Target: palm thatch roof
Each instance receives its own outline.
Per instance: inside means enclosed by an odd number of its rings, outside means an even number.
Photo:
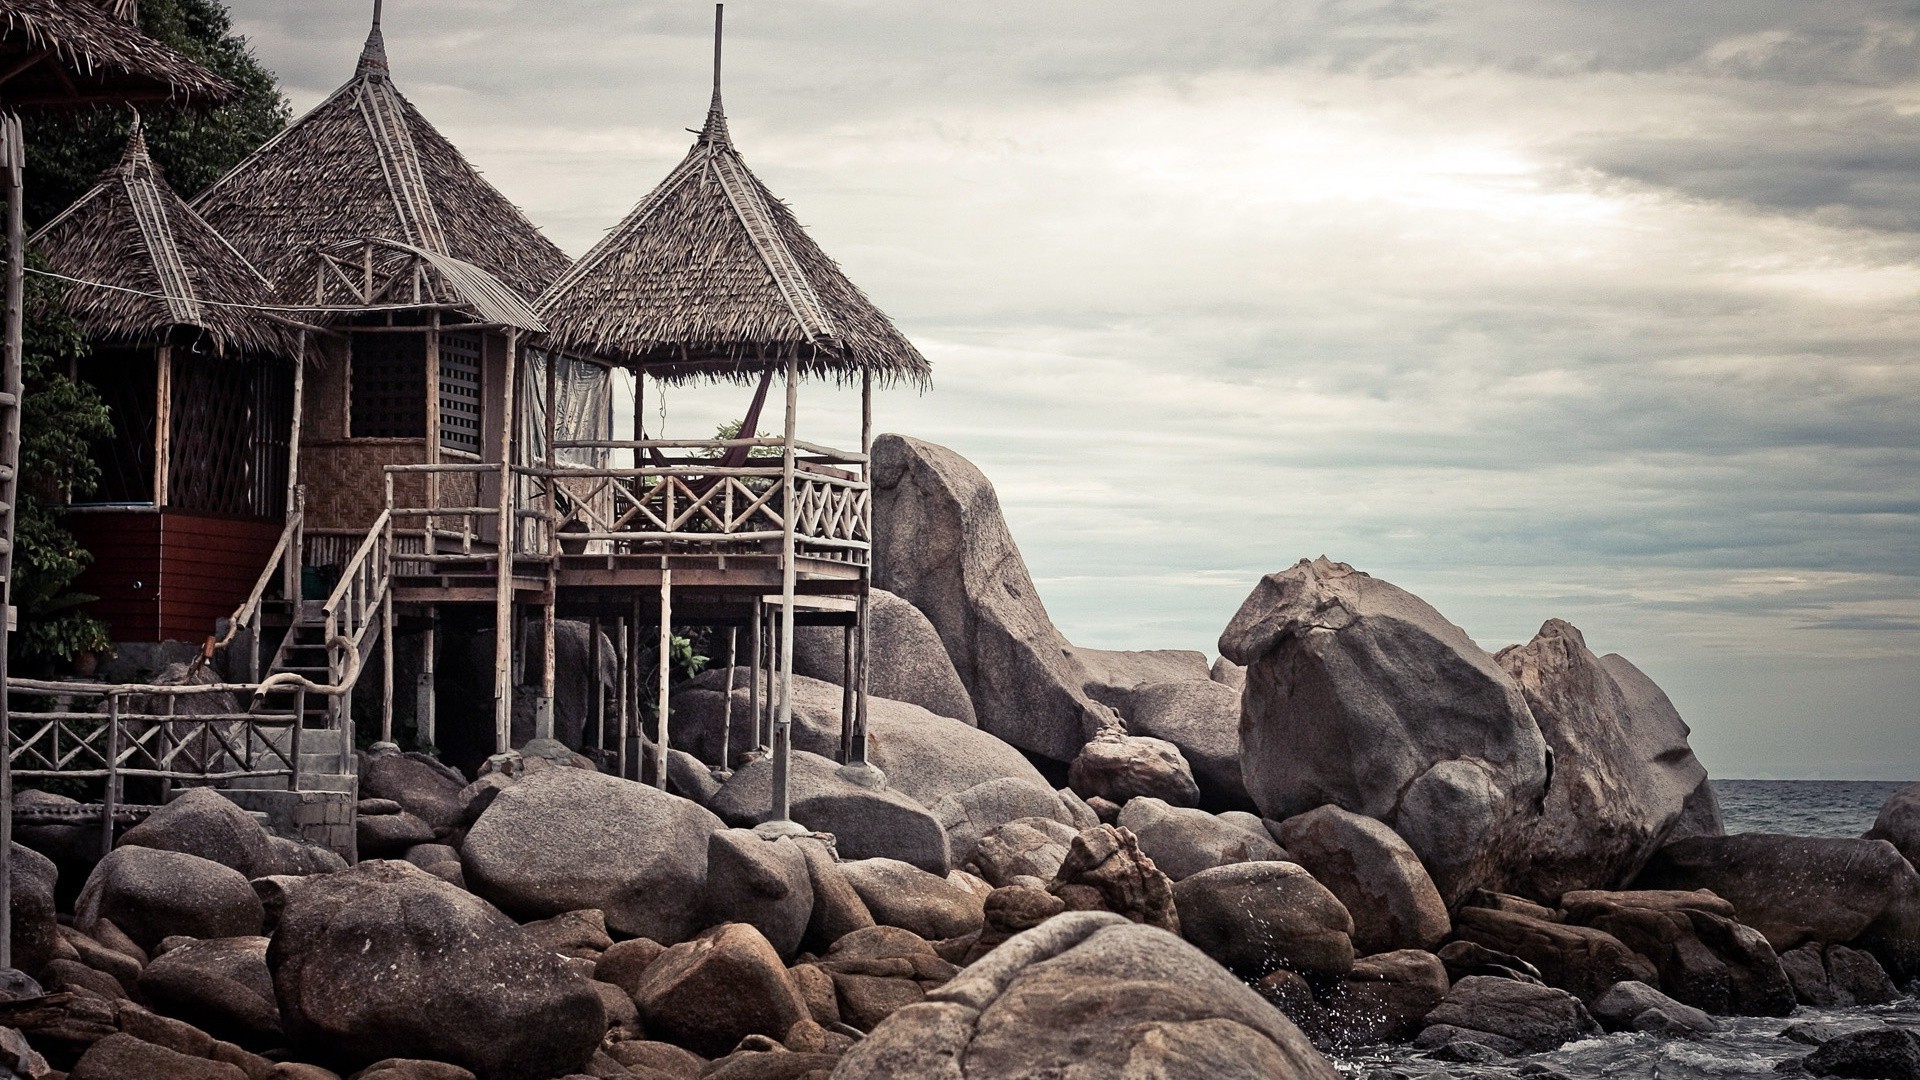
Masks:
[[[639,367],[667,381],[746,378],[770,367],[782,368],[791,354],[805,373],[843,378],[868,372],[883,382],[904,381],[925,385],[931,368],[919,351],[815,243],[788,208],[749,170],[731,141],[721,103],[717,69],[707,122],[686,158],[603,239],[535,303],[556,347]]]
[[[43,256],[50,272],[93,284],[70,284],[60,293],[60,308],[75,319],[90,340],[118,344],[155,344],[170,339],[181,326],[199,331],[217,352],[296,356],[297,331],[278,317],[236,305],[271,304],[269,282],[174,193],[150,159],[142,131],[136,123],[122,160],[103,174],[98,184],[33,236],[28,246]]]
[[[295,265],[317,248],[364,239],[392,240],[452,257],[485,270],[528,299],[538,294],[567,267],[568,258],[495,188],[393,87],[377,15],[353,78],[195,198],[194,208],[260,268],[289,302],[312,300],[313,277],[293,272]]]
[[[138,31],[120,15],[89,0],[0,0],[0,104],[9,107],[194,100],[211,105],[232,98],[238,91],[229,82]]]

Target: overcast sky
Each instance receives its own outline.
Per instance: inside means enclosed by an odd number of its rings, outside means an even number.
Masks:
[[[1412,590],[1494,650],[1561,616],[1654,675],[1694,727],[1694,747],[1716,777],[1920,777],[1920,3],[1783,0],[1658,4],[1573,0],[904,2],[899,0],[736,0],[728,9],[726,100],[734,138],[751,166],[934,363],[935,389],[882,395],[878,424],[955,447],[990,475],[1055,622],[1085,646],[1206,650],[1260,575],[1322,553]],[[399,88],[569,254],[581,254],[680,159],[705,112],[712,6],[685,0],[387,0],[386,40]],[[351,74],[370,0],[229,0],[239,25],[303,111]],[[746,404],[739,390],[670,393],[667,433],[700,436]],[[850,401],[811,387],[802,397],[808,431],[853,439]]]

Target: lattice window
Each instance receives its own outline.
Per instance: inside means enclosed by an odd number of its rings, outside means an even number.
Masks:
[[[154,488],[157,365],[154,349],[99,349],[79,359],[78,378],[98,390],[108,406],[115,433],[110,438],[93,444],[94,457],[101,467],[101,478],[94,491],[78,501],[89,503],[117,503],[152,504]]]
[[[352,338],[351,396],[351,436],[357,438],[424,438],[426,434],[426,337],[424,333],[399,332],[353,333]]]
[[[442,332],[439,338],[439,436],[441,449],[481,455],[483,434],[482,339],[478,333]]]

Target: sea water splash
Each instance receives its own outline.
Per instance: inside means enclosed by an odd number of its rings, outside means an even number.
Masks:
[[[1780,1076],[1778,1065],[1810,1054],[1816,1047],[1784,1036],[1790,1026],[1817,1021],[1847,1032],[1888,1024],[1920,1031],[1920,999],[1911,997],[1889,1006],[1834,1009],[1799,1009],[1789,1018],[1722,1017],[1723,1031],[1693,1039],[1626,1033],[1579,1040],[1551,1052],[1486,1064],[1464,1064],[1435,1061],[1406,1045],[1370,1047],[1333,1056],[1334,1063],[1353,1080],[1432,1080],[1462,1078],[1515,1078],[1519,1080],[1596,1080],[1628,1077],[1655,1080],[1723,1080]],[[1859,837],[1871,826],[1881,804],[1907,782],[1715,780],[1728,833],[1763,832],[1813,836]]]

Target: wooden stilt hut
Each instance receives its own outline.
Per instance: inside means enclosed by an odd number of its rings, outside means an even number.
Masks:
[[[760,438],[752,420],[731,440],[637,439],[591,445],[634,454],[631,468],[583,468],[549,456],[543,467],[543,507],[552,535],[604,544],[604,554],[571,553],[554,542],[544,555],[553,585],[545,603],[564,612],[630,609],[659,634],[654,774],[664,787],[669,675],[667,640],[674,620],[747,629],[752,646],[758,747],[775,758],[771,829],[786,829],[793,630],[802,620],[845,625],[857,670],[847,673],[842,748],[845,764],[874,779],[865,759],[864,614],[869,585],[871,392],[875,384],[926,383],[931,371],[923,356],[810,238],[789,209],[749,170],[731,139],[720,95],[720,23],[717,9],[712,98],[704,125],[682,163],[538,300],[548,358],[589,357],[630,368],[638,385],[731,382],[783,383],[785,413],[777,436]],[[848,452],[800,439],[797,388],[805,375],[862,387],[862,445]],[[611,497],[601,502],[576,497],[585,480]],[[558,452],[587,444],[549,437],[544,444]],[[758,692],[765,671],[773,676],[766,695]]]
[[[5,187],[7,260],[3,352],[0,356],[0,685],[11,686],[6,670],[7,636],[15,621],[11,593],[22,390],[21,344],[25,247],[22,176],[26,152],[18,110],[164,100],[217,104],[236,92],[230,84],[133,28],[129,4],[118,4],[111,10],[80,0],[7,0],[0,8],[0,185]],[[0,694],[0,967],[11,966],[12,739],[9,694]]]
[[[94,610],[109,622],[116,641],[145,642],[202,637],[243,601],[281,533],[291,496],[291,436],[300,333],[289,321],[261,308],[274,302],[267,281],[176,195],[155,167],[137,124],[121,160],[72,205],[28,241],[52,273],[68,279],[57,303],[80,327],[90,347],[73,374],[98,390],[110,406],[116,432],[98,454],[103,484],[68,517],[75,534],[95,558],[79,586],[100,598]]]

